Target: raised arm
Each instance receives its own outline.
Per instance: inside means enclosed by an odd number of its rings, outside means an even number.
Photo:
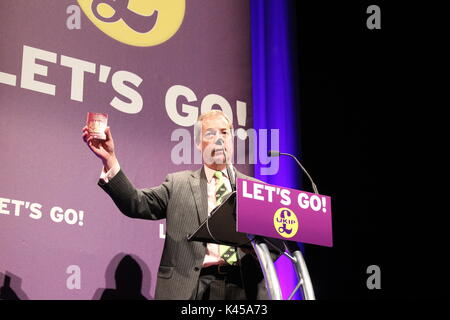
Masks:
[[[153,188],[141,189],[137,189],[126,176],[121,168],[114,176],[110,177],[107,182],[101,179],[98,181],[98,185],[110,196],[121,212],[127,216],[134,218],[149,219],[154,220],[166,218],[166,210],[170,196],[170,192],[172,184],[170,175],[168,175],[165,182],[159,186]],[[112,167],[118,167],[118,161],[116,157],[115,150],[114,141],[109,127],[105,130],[106,140],[102,140],[96,139],[90,136],[86,125],[82,130],[82,134],[83,140],[89,148],[102,162],[104,172],[108,172]]]
[[[166,178],[165,182],[158,186],[152,188],[140,189],[135,188],[133,184],[128,180],[122,169],[107,183],[99,180],[98,184],[112,199],[122,213],[129,217],[134,218],[156,220],[166,218],[166,212],[172,188],[172,179],[170,173]]]

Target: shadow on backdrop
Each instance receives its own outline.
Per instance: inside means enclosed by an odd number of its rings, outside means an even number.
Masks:
[[[5,274],[0,272],[0,282],[2,285],[0,288],[0,300],[29,300],[28,296],[25,293],[21,288],[22,279],[15,275],[10,272],[6,271]]]
[[[98,288],[93,297],[93,300],[143,300],[154,299],[150,295],[150,290],[151,276],[150,271],[146,263],[136,256],[126,255],[122,253],[116,255],[108,265],[105,276],[106,280],[106,289]]]

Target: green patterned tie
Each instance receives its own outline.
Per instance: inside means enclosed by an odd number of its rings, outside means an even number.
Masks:
[[[215,189],[216,203],[217,206],[221,204],[224,198],[229,192],[225,185],[225,180],[221,171],[217,171],[213,174],[216,179],[216,185]],[[237,257],[236,248],[225,245],[219,245],[219,254],[228,264],[233,265],[237,263]]]

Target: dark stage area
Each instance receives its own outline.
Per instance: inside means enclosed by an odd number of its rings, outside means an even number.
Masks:
[[[422,164],[422,158],[431,158],[426,154],[430,147],[427,138],[430,114],[422,111],[426,104],[421,104],[426,89],[423,62],[431,63],[423,54],[431,40],[421,25],[409,25],[407,17],[415,17],[422,8],[399,4],[395,6],[383,3],[318,2],[314,4],[299,1],[294,3],[292,13],[296,32],[293,36],[294,50],[293,59],[296,64],[296,78],[301,160],[315,180],[320,193],[333,197],[333,224],[334,248],[305,245],[305,255],[318,299],[436,298],[443,287],[443,274],[441,242],[442,217],[437,218],[436,202],[428,194],[433,191],[423,178],[431,175],[428,170],[434,168]],[[377,3],[381,9],[381,30],[369,30],[366,26],[366,7]],[[378,265],[381,271],[381,289],[368,290],[366,268],[371,265]],[[305,178],[303,185],[305,190],[310,189],[310,183]]]

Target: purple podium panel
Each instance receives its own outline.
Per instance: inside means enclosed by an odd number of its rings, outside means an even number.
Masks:
[[[237,231],[240,232],[285,240],[307,243],[323,246],[332,247],[333,243],[332,238],[332,221],[331,198],[328,196],[252,181],[244,179],[238,179],[237,184]]]

